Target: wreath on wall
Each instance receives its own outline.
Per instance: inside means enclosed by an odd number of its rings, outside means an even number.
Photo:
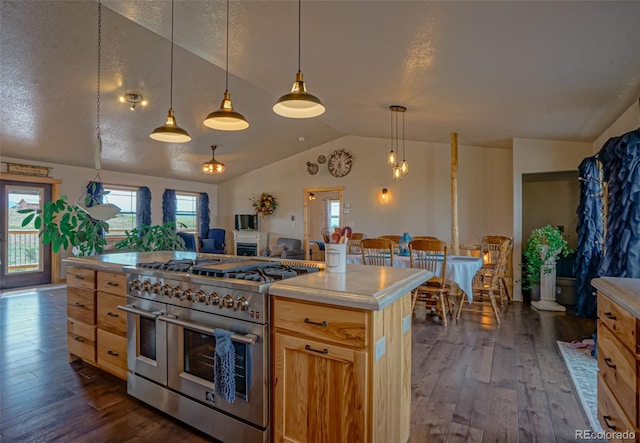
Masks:
[[[257,197],[252,198],[252,205],[254,208],[257,215],[262,219],[268,215],[273,214],[278,206],[278,203],[276,198],[270,194],[266,193],[262,193]]]

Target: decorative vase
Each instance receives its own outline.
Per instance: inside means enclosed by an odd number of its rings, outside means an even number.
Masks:
[[[409,243],[410,243],[412,239],[411,237],[408,233],[404,233],[400,238],[398,243],[399,255],[404,256],[408,256],[409,254]]]

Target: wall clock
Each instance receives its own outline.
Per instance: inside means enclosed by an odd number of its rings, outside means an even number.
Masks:
[[[350,153],[344,150],[337,150],[332,153],[328,161],[328,169],[331,174],[336,177],[342,177],[348,174],[352,166],[353,159]]]

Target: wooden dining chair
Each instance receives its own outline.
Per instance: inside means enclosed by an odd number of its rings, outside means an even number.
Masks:
[[[361,240],[362,259],[364,265],[387,266],[393,266],[393,257],[394,245],[392,241],[388,239],[378,238]]]
[[[415,268],[424,269],[429,271],[434,275],[429,280],[415,289],[412,295],[412,310],[418,302],[424,303],[425,307],[434,307],[444,326],[448,325],[447,316],[453,316],[453,305],[449,297],[452,290],[452,283],[447,281],[446,274],[447,256],[448,248],[445,242],[440,240],[429,239],[423,240],[413,240],[409,243],[410,257],[410,267]]]
[[[501,284],[501,280],[504,276],[503,271],[505,267],[505,262],[508,254],[509,242],[503,242],[495,256],[495,266],[488,268],[481,268],[476,274],[473,279],[472,285],[473,295],[473,304],[480,307],[480,309],[468,309],[469,311],[478,312],[483,312],[482,308],[485,303],[482,298],[483,295],[487,294],[497,324],[501,324],[496,298],[496,296],[500,296]],[[457,309],[456,319],[460,318],[462,310],[467,294],[461,292]],[[503,302],[500,306],[503,307]]]
[[[347,243],[347,253],[361,253],[361,241],[367,236],[363,233],[352,233],[352,234]]]
[[[384,235],[382,236],[377,237],[379,238],[388,239],[390,240],[397,245],[399,243],[401,236],[399,235]]]
[[[437,237],[433,236],[415,236],[411,239],[414,240],[439,240]]]
[[[496,271],[500,274],[499,279],[499,290],[501,306],[503,307],[505,301],[510,302],[511,296],[507,282],[508,270],[511,257],[512,245],[512,241],[511,237],[490,235],[488,236],[483,236],[481,242],[481,256],[483,260],[483,265],[482,269],[488,276]],[[499,265],[501,249],[506,242],[506,255],[502,264]]]

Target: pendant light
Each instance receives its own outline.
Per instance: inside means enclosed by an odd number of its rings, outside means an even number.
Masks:
[[[173,77],[174,31],[174,0],[171,0],[171,42],[170,85],[170,106],[166,120],[164,125],[157,128],[150,134],[150,138],[158,141],[176,143],[182,143],[190,141],[191,137],[186,130],[179,127],[174,116],[174,111],[172,106],[173,88]]]
[[[303,80],[303,74],[300,69],[301,49],[301,0],[298,0],[298,70],[296,75],[296,79],[292,87],[291,92],[282,96],[273,107],[275,113],[284,117],[293,118],[309,118],[319,116],[325,112],[325,108],[321,102],[320,99],[306,91],[306,86]]]
[[[395,167],[397,163],[397,155],[395,151],[394,152],[393,120],[394,114],[390,107],[391,124],[390,128],[391,140],[391,151],[388,153],[387,158],[387,165],[393,167]]]
[[[214,174],[220,174],[224,173],[225,169],[225,165],[222,163],[215,160],[215,149],[217,148],[216,144],[211,146],[212,152],[212,158],[210,161],[203,163],[202,167],[203,173]]]
[[[409,167],[408,163],[405,158],[405,131],[404,114],[407,108],[398,106],[399,110],[402,114],[402,153],[403,159],[400,164],[400,168],[402,175],[407,175],[409,171]]]
[[[224,97],[221,103],[220,109],[210,113],[203,122],[205,126],[214,129],[229,131],[243,130],[249,127],[249,123],[243,115],[233,110],[233,107],[228,90],[229,64],[229,0],[227,0],[226,5],[226,85]]]

